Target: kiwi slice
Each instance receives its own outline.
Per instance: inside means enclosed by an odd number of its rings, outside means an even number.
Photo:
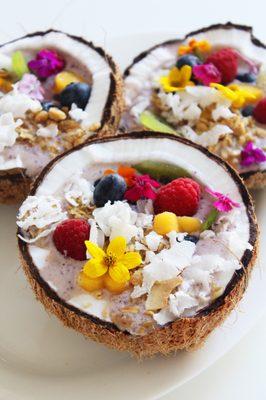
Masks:
[[[140,123],[146,128],[152,131],[174,134],[175,135],[180,136],[173,128],[164,122],[152,113],[153,112],[147,111],[145,111],[141,113],[140,118]]]
[[[142,174],[148,174],[153,178],[163,183],[167,183],[177,178],[182,177],[190,177],[190,174],[184,169],[178,166],[168,163],[153,161],[148,160],[142,162],[135,165],[134,166],[135,169]]]
[[[12,54],[12,67],[13,71],[19,79],[21,79],[23,75],[29,71],[25,58],[21,51],[17,51]]]
[[[202,225],[201,230],[202,231],[204,231],[210,229],[216,220],[218,216],[219,212],[216,208],[213,208],[209,213],[206,218],[206,219]]]

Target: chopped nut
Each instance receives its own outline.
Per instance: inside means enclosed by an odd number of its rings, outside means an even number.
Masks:
[[[79,123],[71,119],[65,119],[67,120],[60,121],[58,125],[59,128],[62,132],[66,132],[79,128]]]
[[[66,119],[66,114],[61,110],[55,107],[51,107],[48,112],[49,118],[55,121],[62,121]]]
[[[48,112],[44,110],[43,110],[39,112],[35,115],[35,119],[34,117],[36,123],[40,123],[45,122],[48,120]]]
[[[139,311],[139,307],[135,306],[127,306],[129,307],[125,307],[120,310],[124,313],[130,313],[137,314]]]

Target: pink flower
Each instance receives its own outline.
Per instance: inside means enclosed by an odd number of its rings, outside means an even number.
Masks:
[[[32,74],[27,73],[23,75],[22,79],[18,82],[16,86],[19,92],[27,95],[33,99],[41,101],[44,99],[44,90],[40,82],[36,76]]]
[[[265,153],[262,149],[258,148],[255,147],[253,143],[249,141],[244,148],[241,153],[241,160],[240,162],[241,166],[249,166],[253,164],[258,164],[263,162],[266,161],[266,157]]]
[[[159,188],[160,184],[156,181],[152,179],[149,175],[135,175],[132,179],[132,185],[125,193],[124,198],[129,201],[134,202],[138,201],[137,200],[145,198],[154,200],[156,196],[156,191],[153,189]]]
[[[55,51],[46,49],[42,49],[42,50],[38,52],[35,59],[28,62],[28,66],[39,78],[44,79],[50,76],[59,72],[64,68],[65,64],[65,62]]]
[[[214,64],[210,63],[208,64],[197,65],[193,67],[193,76],[201,83],[206,86],[209,86],[211,82],[212,83],[220,83],[222,78],[220,71],[216,68]]]
[[[212,196],[218,200],[214,202],[213,205],[218,211],[223,212],[227,212],[231,211],[233,207],[240,207],[240,204],[231,200],[228,196],[224,195],[221,193],[213,191],[209,188],[205,188],[206,192],[208,193]]]

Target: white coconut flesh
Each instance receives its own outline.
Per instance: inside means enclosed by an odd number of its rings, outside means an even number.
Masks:
[[[28,36],[6,44],[0,47],[0,65],[4,67],[4,61],[10,57],[15,51],[20,51],[28,58],[34,58],[36,53],[42,49],[52,49],[58,52],[64,59],[66,64],[64,69],[78,74],[87,82],[91,84],[91,93],[80,122],[82,129],[87,130],[92,126],[101,125],[109,94],[111,87],[111,78],[112,70],[106,59],[92,47],[61,32],[52,31],[50,32],[32,36]],[[37,148],[16,143],[10,146],[6,138],[0,136],[0,169],[5,170],[16,168],[25,168],[28,176],[36,176],[52,157],[49,153]],[[3,105],[3,109],[0,108],[0,116],[5,113],[11,113],[15,119],[19,118],[23,120],[24,111],[30,110],[35,111],[41,109],[40,103],[36,100],[32,100],[26,99],[28,104],[20,115],[16,115],[15,109],[16,105],[12,105],[12,102]]]
[[[158,77],[165,75],[177,62],[177,51],[180,45],[185,44],[191,39],[206,40],[212,45],[212,50],[229,47],[234,49],[257,65],[259,72],[256,85],[260,87],[266,97],[266,49],[252,42],[250,30],[243,30],[236,27],[226,28],[220,27],[218,28],[208,29],[204,32],[188,35],[184,41],[175,41],[157,46],[145,55],[140,60],[133,63],[125,77],[125,90],[126,112],[122,120],[122,126],[128,130],[133,129],[141,125],[140,120],[141,113],[147,110],[153,109],[151,102],[151,96],[154,90],[159,88]],[[216,144],[219,138],[230,133],[229,129],[219,122],[219,118],[226,118],[230,119],[233,115],[230,110],[230,105],[220,96],[215,95],[216,90],[200,86],[196,86],[186,90],[180,94],[180,99],[175,101],[171,98],[173,93],[163,94],[160,98],[164,106],[171,108],[169,112],[162,112],[161,117],[171,126],[187,138],[206,147]],[[202,109],[211,104],[211,97],[216,105],[216,110],[213,114],[218,126],[215,139],[210,139],[214,132],[206,130],[206,135],[198,135],[190,129],[200,117],[199,109],[191,106],[193,102]],[[265,131],[260,137],[253,137],[254,145],[265,150],[266,144],[266,125],[254,124]],[[246,166],[237,165],[237,169],[241,172],[260,170],[265,170],[266,162]],[[239,60],[239,72],[248,72],[247,65]],[[242,148],[237,145],[234,149],[234,156],[239,156]],[[188,126],[181,130],[177,128],[186,119]]]
[[[44,234],[40,233],[40,238],[26,245],[34,266],[38,271],[41,277],[49,286],[65,303],[101,320],[115,323],[120,329],[124,329],[113,316],[122,313],[121,309],[137,305],[139,312],[130,315],[131,323],[126,330],[133,334],[143,334],[142,324],[148,322],[157,327],[181,317],[194,315],[213,301],[213,288],[219,288],[219,296],[223,293],[235,271],[243,266],[240,261],[245,252],[253,250],[250,244],[250,225],[246,206],[235,181],[225,168],[213,159],[207,157],[202,151],[181,142],[167,138],[122,139],[87,145],[57,161],[38,185],[35,195],[27,198],[20,208],[18,220],[23,241],[27,236],[27,229],[33,225],[43,228]],[[100,299],[77,285],[77,276],[85,262],[66,258],[56,250],[52,240],[52,235],[56,225],[67,217],[66,209],[73,201],[74,194],[89,201],[95,180],[101,177],[105,169],[123,164],[133,165],[147,159],[156,161],[165,162],[184,168],[200,183],[203,189],[199,209],[196,216],[204,220],[214,200],[204,193],[205,185],[230,197],[241,206],[227,213],[221,213],[214,231],[209,230],[202,233],[197,244],[184,240],[185,235],[173,232],[164,238],[170,245],[170,250],[160,262],[160,268],[150,265],[156,246],[163,238],[150,237],[150,247],[146,248],[146,259],[142,270],[148,282],[162,281],[181,275],[182,283],[169,297],[168,305],[161,309],[152,316],[146,314],[146,299],[152,288],[146,289],[144,284],[132,287],[121,294],[112,295],[105,289]],[[128,221],[128,203],[116,202],[107,210],[106,206],[95,209],[101,212],[89,221],[94,233],[91,239],[101,246],[104,242],[103,237],[109,239],[106,229],[111,218],[120,218],[120,222],[113,233],[113,237],[127,234],[137,222]],[[143,210],[136,214],[141,228],[141,221],[152,225],[153,215],[143,214]],[[144,236],[142,228],[131,237],[137,242]],[[43,210],[38,212],[39,205]],[[128,239],[128,246],[132,241]]]

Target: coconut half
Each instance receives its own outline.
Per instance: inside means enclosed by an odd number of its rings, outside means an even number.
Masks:
[[[138,55],[124,73],[126,110],[121,125],[124,130],[143,129],[156,130],[170,133],[169,129],[193,141],[206,147],[228,161],[240,173],[249,188],[263,188],[266,183],[266,162],[254,163],[247,165],[241,164],[241,153],[248,141],[252,141],[256,147],[265,152],[266,140],[266,125],[258,124],[252,116],[244,118],[240,111],[236,111],[218,91],[206,86],[187,87],[183,92],[165,93],[158,81],[161,76],[166,76],[169,70],[176,65],[179,46],[187,44],[192,38],[198,41],[207,40],[212,46],[211,52],[223,48],[231,48],[239,52],[239,72],[255,71],[257,75],[256,81],[250,84],[259,88],[264,98],[266,94],[266,46],[254,36],[251,27],[229,23],[212,25],[187,34],[184,38],[171,40],[161,43]],[[156,122],[150,119],[150,111],[160,119]],[[242,84],[237,78],[233,83]],[[169,126],[161,126],[165,121]]]
[[[21,263],[33,290],[46,309],[56,315],[66,326],[71,327],[86,336],[119,350],[129,351],[140,358],[158,353],[166,354],[179,349],[195,348],[201,345],[212,330],[220,324],[237,304],[246,288],[250,272],[257,256],[258,229],[251,199],[242,181],[232,168],[222,160],[205,149],[187,140],[170,135],[143,131],[126,134],[111,138],[95,139],[74,149],[52,161],[42,172],[35,182],[29,196],[21,206],[18,217],[18,240]],[[215,225],[214,232],[210,228],[199,234],[199,241],[195,244],[185,239],[186,233],[171,232],[168,236],[161,236],[152,231],[152,207],[149,201],[133,206],[120,200],[93,210],[92,196],[94,182],[102,176],[105,170],[123,164],[134,165],[147,161],[161,165],[171,165],[171,172],[183,175],[184,171],[203,185],[230,196],[240,206],[226,215],[221,214]],[[142,251],[144,265],[131,275],[131,285],[120,294],[111,294],[105,290],[91,293],[78,286],[77,277],[85,263],[65,257],[56,250],[51,237],[57,224],[71,215],[77,217],[77,210],[82,211],[80,217],[88,218],[91,227],[90,240],[102,247],[105,240],[121,235],[127,237],[128,249]],[[210,199],[202,197],[197,216],[204,219]],[[149,273],[149,265],[161,254],[167,256],[160,261],[160,267]],[[154,280],[148,289],[144,284],[147,277]],[[182,266],[182,271],[172,270],[177,265]],[[164,250],[160,254],[159,244]],[[84,210],[90,213],[87,217]]]
[[[90,95],[86,105],[81,109],[72,105],[66,120],[62,121],[55,115],[54,120],[46,117],[37,117],[35,126],[25,120],[33,113],[33,123],[36,114],[42,109],[41,101],[27,96],[23,99],[17,97],[18,84],[13,85],[13,91],[1,95],[0,108],[0,114],[2,130],[9,130],[8,141],[4,131],[0,136],[0,203],[15,203],[23,199],[27,194],[32,181],[47,163],[59,153],[65,151],[86,140],[93,135],[100,137],[116,132],[123,106],[122,93],[122,80],[117,66],[109,55],[102,48],[98,47],[82,38],[54,30],[32,33],[23,37],[4,44],[0,46],[0,66],[2,72],[7,71],[14,75],[11,58],[14,54],[21,53],[27,62],[35,57],[40,50],[45,49],[55,51],[65,62],[64,70],[73,73],[90,86]],[[54,101],[51,97],[51,90],[54,84],[54,75],[44,80],[40,78],[40,83],[44,88],[44,95],[42,101]],[[8,114],[8,121],[1,116]]]

